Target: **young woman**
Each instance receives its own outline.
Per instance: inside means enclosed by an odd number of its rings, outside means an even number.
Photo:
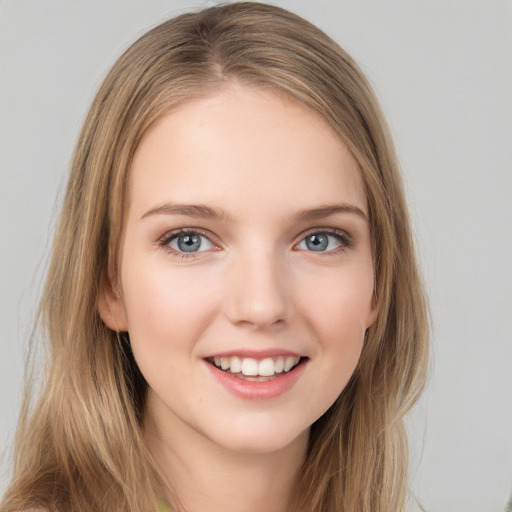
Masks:
[[[130,47],[114,66],[96,96],[79,139],[56,235],[41,311],[41,327],[49,343],[49,362],[35,403],[27,396],[18,432],[14,476],[1,505],[2,510],[122,511],[179,510],[188,511],[405,511],[407,482],[407,445],[402,418],[421,392],[427,360],[427,324],[424,298],[416,266],[405,202],[392,144],[375,97],[359,69],[344,51],[313,25],[280,8],[252,3],[240,3],[180,16],[153,29]]]

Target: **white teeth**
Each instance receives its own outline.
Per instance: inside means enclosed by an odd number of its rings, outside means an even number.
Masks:
[[[229,359],[230,366],[229,370],[233,373],[237,373],[241,372],[242,367],[242,363],[241,359],[235,356]]]
[[[242,358],[235,356],[231,357],[213,357],[213,363],[224,371],[229,370],[234,374],[241,373],[245,376],[252,377],[258,376],[265,377],[270,377],[276,374],[289,371],[300,362],[300,357],[288,356],[289,357],[279,356],[273,358],[269,357],[259,361],[253,358]]]
[[[255,359],[249,358],[244,358],[242,361],[241,370],[244,375],[249,376],[254,376],[258,375],[258,363]]]
[[[260,362],[258,366],[258,374],[261,376],[270,376],[274,375],[275,371],[275,366],[274,362],[272,358],[267,358],[260,361]]]
[[[298,363],[299,359],[300,358],[288,356],[290,357],[286,357],[285,361],[284,362],[284,371],[287,372],[296,364]]]

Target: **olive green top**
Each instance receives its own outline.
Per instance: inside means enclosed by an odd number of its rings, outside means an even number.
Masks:
[[[172,511],[166,500],[164,498],[160,498],[159,503],[159,509],[158,507],[159,512],[172,512]]]

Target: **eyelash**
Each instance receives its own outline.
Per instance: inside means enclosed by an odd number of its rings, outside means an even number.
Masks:
[[[204,231],[198,228],[183,228],[166,233],[159,241],[159,245],[163,248],[167,250],[169,254],[176,258],[182,259],[186,259],[195,258],[198,252],[191,252],[189,253],[177,251],[168,245],[175,239],[181,236],[190,235],[199,235],[209,240],[212,245],[217,246],[211,239],[211,235]]]
[[[318,254],[322,256],[330,256],[339,254],[353,247],[354,243],[353,237],[346,232],[345,231],[333,228],[313,228],[303,233],[302,232],[300,240],[294,245],[296,246],[300,243],[306,240],[307,237],[315,234],[318,235],[322,234],[334,237],[340,245],[333,249],[326,251],[318,251]],[[311,253],[316,251],[307,251]]]
[[[336,248],[326,251],[317,251],[320,256],[329,256],[336,255],[344,251],[353,247],[354,243],[353,238],[346,232],[341,230],[330,228],[314,228],[302,233],[300,239],[294,245],[294,247],[305,241],[307,237],[315,234],[319,235],[322,234],[334,237],[340,245]],[[188,235],[198,235],[208,239],[214,246],[218,246],[211,239],[211,235],[204,231],[198,228],[182,228],[165,234],[159,241],[159,246],[165,249],[174,257],[181,259],[195,258],[198,252],[206,252],[204,251],[199,251],[187,253],[178,251],[170,247],[169,244],[178,237]],[[316,252],[314,251],[306,251],[309,252]]]

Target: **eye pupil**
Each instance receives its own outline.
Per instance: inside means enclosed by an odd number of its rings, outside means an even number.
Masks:
[[[316,233],[318,234],[313,234],[307,237],[305,241],[308,249],[314,251],[323,251],[327,249],[329,241],[328,236],[324,233]]]
[[[201,237],[198,235],[189,234],[183,235],[178,237],[177,242],[178,247],[180,251],[187,252],[195,252],[200,248],[201,244]]]

